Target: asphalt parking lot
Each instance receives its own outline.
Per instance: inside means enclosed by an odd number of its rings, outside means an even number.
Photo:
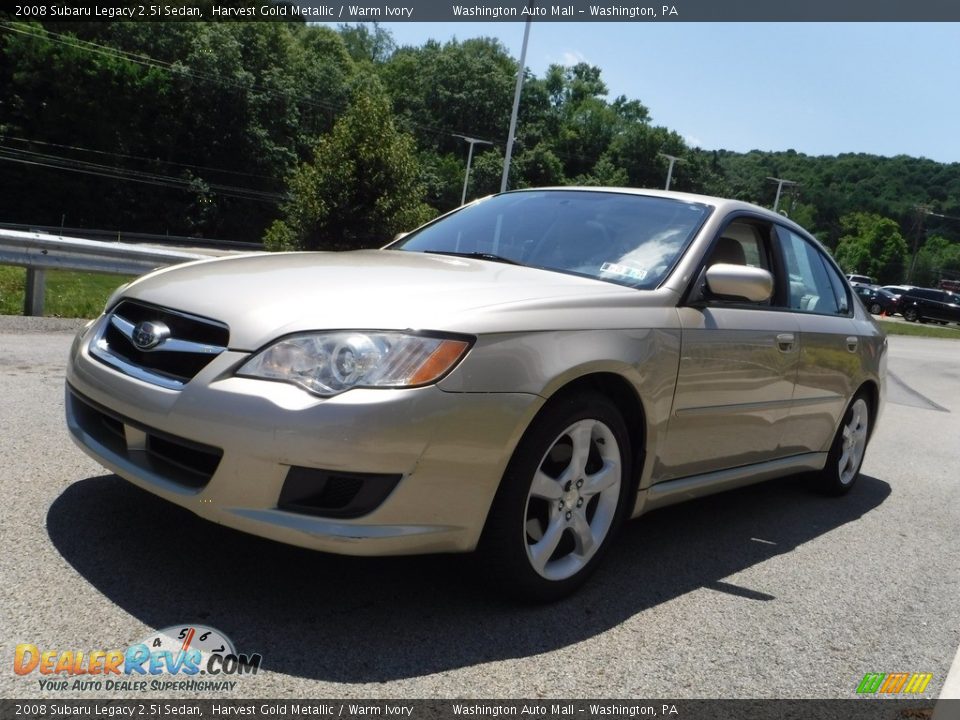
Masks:
[[[191,622],[214,626],[232,637],[239,650],[263,654],[263,672],[240,679],[230,697],[444,698],[630,697],[849,698],[866,672],[928,672],[934,675],[924,697],[937,698],[960,643],[960,493],[960,342],[891,336],[889,366],[892,374],[886,409],[873,438],[860,483],[848,497],[836,500],[809,493],[800,478],[789,478],[658,511],[630,524],[596,577],[576,597],[545,607],[515,606],[479,581],[469,556],[352,560],[286,547],[206,523],[108,474],[69,442],[63,419],[63,364],[76,322],[0,318],[0,540],[5,550],[0,559],[0,697],[52,697],[33,677],[13,674],[10,664],[18,642],[59,650],[119,649],[159,628]],[[58,697],[88,697],[81,690]]]

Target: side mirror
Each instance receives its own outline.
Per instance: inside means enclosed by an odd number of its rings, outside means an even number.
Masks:
[[[765,269],[747,266],[718,263],[708,268],[706,272],[706,284],[711,294],[724,297],[742,299],[752,302],[762,302],[771,298],[773,291],[773,276]]]

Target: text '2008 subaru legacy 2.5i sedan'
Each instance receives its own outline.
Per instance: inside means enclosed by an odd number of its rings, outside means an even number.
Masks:
[[[854,485],[884,396],[886,340],[827,253],[809,234],[783,217],[745,203],[686,194],[618,189],[535,189],[499,194],[451,212],[380,250],[252,255],[198,262],[153,272],[118,290],[99,319],[82,330],[71,349],[66,392],[67,424],[79,446],[111,470],[139,486],[215,522],[278,541],[334,553],[368,556],[482,550],[507,586],[528,597],[550,599],[570,592],[593,571],[623,519],[681,500],[778,476],[810,471],[824,491],[841,495]]]

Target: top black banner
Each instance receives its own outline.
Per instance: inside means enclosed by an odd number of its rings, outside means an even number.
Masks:
[[[363,22],[521,22],[529,20],[539,22],[899,22],[960,21],[960,2],[955,0],[804,0],[800,2],[772,2],[765,0],[673,0],[667,4],[646,4],[597,0],[562,0],[556,3],[534,2],[465,2],[442,0],[395,0],[342,3],[319,0],[240,2],[198,0],[194,2],[147,0],[142,3],[117,0],[98,2],[31,2],[15,3],[9,13],[20,19],[155,21],[293,21],[350,23]]]

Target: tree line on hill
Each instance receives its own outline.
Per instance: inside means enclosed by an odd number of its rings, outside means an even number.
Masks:
[[[395,234],[459,205],[467,153],[466,136],[492,143],[476,145],[468,198],[498,191],[518,63],[499,41],[485,37],[399,48],[382,25],[341,26],[338,30],[296,22],[166,23],[24,22],[0,13],[0,222],[103,228],[263,242],[273,249],[378,247]],[[734,197],[772,207],[777,187],[767,177],[785,177],[795,182],[781,200],[780,209],[819,236],[846,269],[895,283],[909,275],[921,285],[960,271],[960,165],[904,156],[889,158],[859,153],[816,158],[792,151],[739,153],[692,148],[676,131],[655,124],[651,110],[636,98],[611,97],[599,67],[551,65],[541,77],[526,71],[509,187],[579,184],[660,188],[665,183],[667,154],[683,159],[674,167],[672,189]]]

